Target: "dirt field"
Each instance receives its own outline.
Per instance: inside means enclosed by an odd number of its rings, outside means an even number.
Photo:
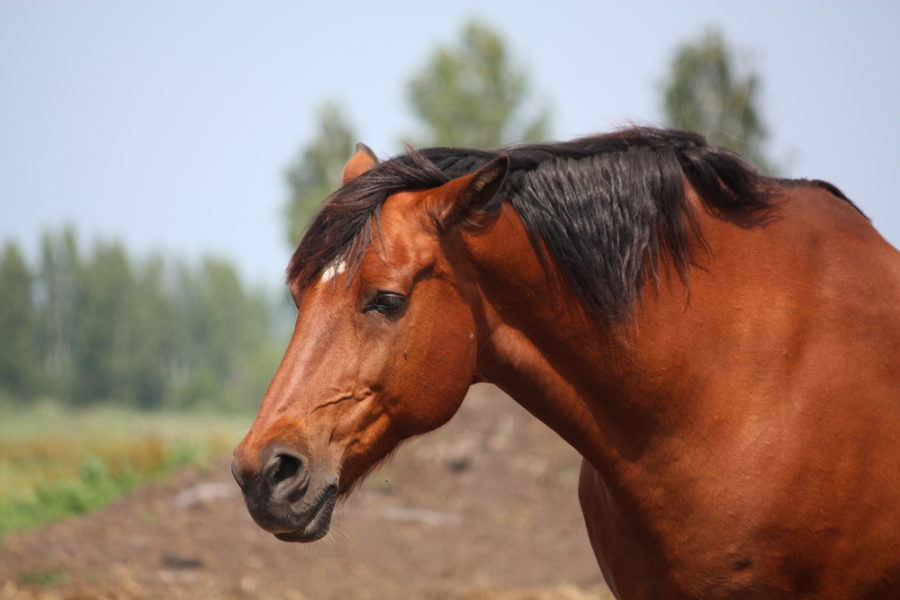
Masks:
[[[0,545],[0,598],[69,600],[95,598],[124,599],[221,599],[254,598],[293,600],[359,599],[578,600],[610,598],[590,550],[577,502],[578,455],[545,427],[494,388],[480,385],[472,392],[457,417],[441,430],[407,444],[335,512],[331,534],[322,541],[306,545],[282,543],[255,526],[246,512],[224,456],[206,472],[189,468],[163,483],[147,486],[113,505],[81,518],[64,520],[41,530],[8,536]]]

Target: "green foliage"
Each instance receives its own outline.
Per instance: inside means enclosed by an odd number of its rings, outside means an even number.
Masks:
[[[80,269],[73,313],[77,315],[72,346],[72,370],[78,375],[71,380],[73,403],[80,405],[89,404],[98,400],[111,400],[118,391],[127,387],[127,365],[122,363],[130,360],[129,351],[133,336],[131,314],[137,299],[133,297],[131,288],[132,274],[123,249],[119,244],[99,244],[94,250],[94,254]]]
[[[335,102],[327,102],[320,108],[317,116],[318,124],[318,131],[315,137],[300,153],[296,160],[287,170],[287,179],[291,193],[285,212],[287,227],[287,244],[293,248],[297,244],[303,231],[319,209],[323,200],[339,186],[343,166],[352,153],[355,135],[339,104]]]
[[[664,110],[668,126],[695,131],[705,136],[711,143],[734,150],[764,172],[773,173],[774,165],[765,157],[764,146],[768,133],[758,109],[759,77],[750,69],[742,69],[734,52],[719,31],[708,30],[698,40],[683,44],[675,53],[664,89]]]
[[[16,245],[10,242],[6,244],[0,262],[0,324],[1,339],[0,344],[0,394],[11,396],[23,396],[33,387],[37,373],[35,346],[36,341],[35,320],[31,291],[32,275]]]
[[[37,485],[30,496],[20,496],[12,499],[0,506],[0,533],[10,531],[30,528],[71,514],[81,514],[89,510],[103,505],[130,489],[137,483],[131,471],[125,471],[116,477],[111,477],[104,462],[96,456],[90,456],[85,459],[78,477],[73,481],[51,484]]]
[[[532,141],[546,138],[548,115],[546,110],[537,116],[525,117],[521,114],[529,99],[529,82],[525,71],[514,65],[499,34],[483,24],[473,21],[465,26],[459,46],[438,48],[418,74],[409,82],[408,97],[415,113],[422,121],[426,131],[426,138],[422,144],[482,147],[495,147],[504,143]]]
[[[13,245],[8,245],[0,269],[0,330],[9,344],[0,346],[0,395],[8,403],[23,404],[46,395],[72,407],[109,403],[145,409],[210,407],[219,410],[239,411],[256,407],[277,364],[280,348],[274,334],[273,303],[264,294],[244,288],[230,263],[209,257],[196,266],[152,256],[143,260],[130,257],[120,243],[100,242],[85,256],[70,229],[43,236],[41,262],[33,277]]]
[[[179,416],[177,427],[172,416],[139,414],[104,408],[75,412],[45,405],[36,408],[6,412],[0,428],[0,533],[35,527],[67,515],[80,514],[110,502],[129,490],[187,464],[205,465],[210,455],[232,446],[239,436],[235,432],[247,424],[217,419]]]
[[[81,266],[78,248],[74,233],[69,227],[56,234],[44,233],[41,242],[41,261],[36,287],[38,300],[36,306],[41,321],[38,327],[39,345],[46,377],[42,386],[36,388],[31,395],[37,395],[42,392],[54,395],[67,390],[70,377],[74,331],[77,321],[75,311],[77,307],[75,300],[78,291]]]
[[[36,570],[24,573],[19,579],[20,583],[27,585],[50,587],[61,585],[67,582],[69,578],[68,574],[60,567],[52,567],[54,568]]]

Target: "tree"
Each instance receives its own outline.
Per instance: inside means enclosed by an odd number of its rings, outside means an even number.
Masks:
[[[735,53],[729,46],[720,32],[708,29],[698,40],[686,43],[677,49],[671,64],[670,73],[664,87],[664,111],[668,126],[699,132],[706,137],[710,143],[728,148],[736,152],[764,172],[773,173],[773,166],[763,151],[768,134],[758,108],[759,76],[749,68],[741,66]]]
[[[68,229],[43,235],[41,263],[34,277],[14,246],[8,244],[0,259],[0,329],[4,337],[0,349],[0,398],[27,399],[43,393],[69,406],[82,406],[109,402],[143,409],[212,407],[238,411],[256,406],[279,359],[279,343],[274,332],[273,304],[262,291],[246,289],[229,261],[207,258],[199,266],[168,262],[158,254],[143,259],[133,257],[116,241],[95,243],[91,253],[81,253],[73,230]]]
[[[500,36],[485,25],[473,21],[465,26],[459,46],[437,48],[419,73],[412,78],[408,85],[408,97],[414,111],[424,124],[426,131],[424,144],[481,147],[495,147],[505,143],[541,140],[547,136],[548,116],[546,109],[534,117],[523,117],[522,112],[529,100],[530,88],[526,72],[514,65]]]
[[[340,185],[342,169],[345,162],[352,154],[355,135],[337,102],[327,102],[320,107],[317,117],[318,121],[318,131],[316,137],[303,149],[297,159],[287,170],[287,179],[291,193],[285,212],[287,223],[287,241],[290,247],[296,246],[304,229],[319,209],[323,200]]]
[[[34,316],[31,287],[33,278],[17,246],[11,242],[7,242],[0,260],[0,330],[2,337],[0,344],[0,391],[20,400],[30,397],[33,393],[32,385],[37,374],[34,327]]]
[[[198,406],[236,409],[256,406],[277,363],[279,353],[272,332],[273,315],[268,302],[261,294],[246,290],[242,285],[235,269],[228,261],[207,257],[197,269],[181,268],[178,287],[182,292],[178,311],[183,333],[179,340],[178,359],[184,366],[174,381],[176,407]]]
[[[176,304],[169,280],[166,262],[160,255],[153,255],[142,261],[133,261],[131,288],[128,292],[129,302],[126,347],[121,366],[123,381],[120,397],[128,403],[141,409],[157,409],[173,405],[174,396],[172,378],[173,359],[180,332],[177,326]]]
[[[41,237],[41,261],[36,289],[37,307],[40,316],[39,335],[39,348],[46,376],[44,383],[45,391],[52,395],[63,394],[63,390],[71,390],[70,384],[73,345],[78,317],[76,310],[77,299],[80,294],[82,263],[75,233],[70,226],[56,233],[46,232]]]
[[[120,243],[99,243],[80,272],[76,307],[77,321],[73,338],[72,357],[73,378],[71,392],[74,403],[80,405],[111,401],[130,404],[132,399],[123,397],[128,393],[126,376],[131,355],[130,341],[143,333],[133,331],[132,315],[133,283],[130,260]]]

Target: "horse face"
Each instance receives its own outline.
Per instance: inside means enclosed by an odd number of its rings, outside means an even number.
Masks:
[[[285,541],[311,541],[326,535],[335,501],[402,440],[441,426],[456,412],[475,374],[477,338],[477,288],[466,275],[467,263],[459,255],[462,247],[454,225],[488,195],[494,196],[506,173],[506,162],[498,164],[425,192],[401,192],[387,199],[381,209],[380,225],[357,270],[338,259],[310,287],[292,291],[299,310],[294,333],[251,429],[234,453],[233,472],[242,489],[249,511],[259,525]]]

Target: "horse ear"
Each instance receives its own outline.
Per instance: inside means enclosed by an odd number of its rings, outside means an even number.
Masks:
[[[490,202],[499,192],[506,178],[509,168],[509,158],[505,155],[500,155],[486,165],[471,173],[453,180],[445,185],[447,194],[443,195],[442,206],[437,206],[433,213],[439,229],[445,230],[465,221],[472,221],[484,214],[484,210]]]
[[[373,168],[378,164],[378,159],[372,150],[364,144],[357,142],[355,154],[345,164],[342,175],[342,184],[345,184]]]

